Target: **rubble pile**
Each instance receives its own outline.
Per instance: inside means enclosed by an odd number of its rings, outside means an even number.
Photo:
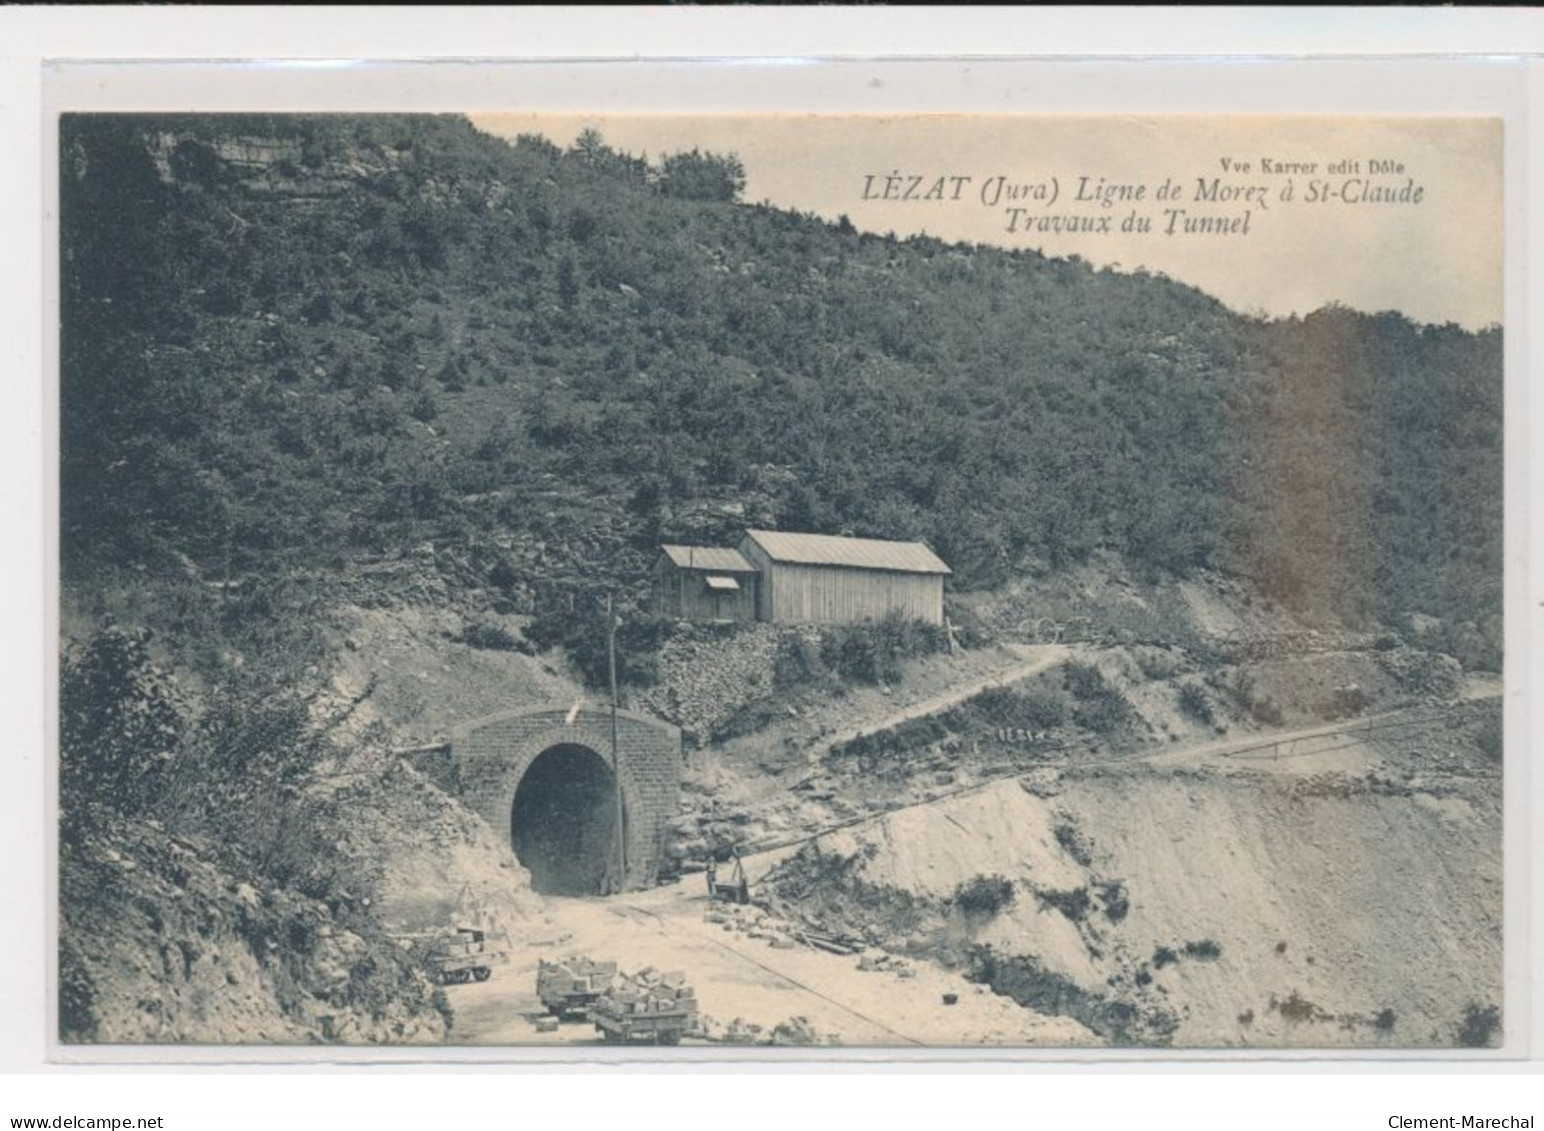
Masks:
[[[761,623],[707,626],[682,623],[661,649],[658,658],[658,684],[639,695],[645,708],[672,720],[689,736],[700,742],[721,736],[730,720],[748,706],[773,695],[781,632],[777,626]]]
[[[856,967],[861,972],[889,972],[900,978],[906,979],[915,978],[915,969],[910,961],[881,950],[871,948],[866,950],[859,956]]]
[[[803,1015],[789,1018],[771,1028],[737,1017],[726,1023],[704,1016],[701,1022],[700,1031],[703,1038],[714,1043],[741,1045],[766,1045],[790,1047],[837,1046],[843,1042],[834,1034],[821,1032]]]
[[[600,962],[583,957],[573,956],[553,962],[540,961],[539,972],[542,981],[543,997],[549,987],[553,992],[565,995],[603,992],[609,989],[618,975],[618,965],[615,961]]]
[[[678,814],[668,822],[666,853],[676,869],[682,872],[701,872],[708,857],[722,854],[732,848],[743,850],[768,836],[783,833],[788,827],[787,819],[774,812],[753,812],[748,808],[705,797],[687,797],[680,800]]]
[[[704,922],[720,926],[740,939],[764,941],[773,949],[789,949],[800,945],[844,956],[858,955],[864,948],[864,942],[852,936],[834,933],[811,922],[796,923],[787,918],[753,905],[724,904],[705,913]]]
[[[719,926],[739,938],[762,941],[777,949],[792,949],[798,942],[795,937],[797,928],[787,920],[769,913],[753,905],[725,904],[704,914],[704,921]]]
[[[597,1001],[596,1008],[612,1017],[641,1014],[694,1014],[698,1008],[695,993],[682,972],[661,972],[653,967],[647,967],[633,975],[617,972],[613,974],[605,991]]]

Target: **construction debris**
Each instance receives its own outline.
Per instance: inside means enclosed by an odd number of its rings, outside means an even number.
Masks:
[[[726,1025],[706,1016],[702,1020],[700,1031],[704,1039],[714,1043],[742,1045],[809,1046],[836,1046],[842,1043],[834,1034],[820,1032],[806,1016],[794,1016],[770,1028],[736,1017]]]
[[[609,989],[618,972],[617,962],[598,962],[582,957],[570,957],[556,962],[539,961],[537,979],[537,994],[543,1005],[556,1017],[584,1017],[602,993]]]
[[[908,960],[877,949],[870,949],[860,954],[857,966],[858,970],[866,972],[890,972],[901,978],[912,978],[916,973]]]
[[[661,972],[653,967],[647,967],[634,975],[615,973],[605,991],[596,1000],[591,1011],[597,1029],[608,1043],[625,1043],[637,1041],[660,1044],[676,1044],[683,1035],[697,1028],[697,1003],[695,992],[681,972]]]
[[[844,956],[857,955],[865,944],[854,937],[835,934],[815,927],[798,924],[753,905],[745,906],[726,903],[704,913],[703,920],[746,939],[764,941],[773,949],[789,949],[801,945]]]

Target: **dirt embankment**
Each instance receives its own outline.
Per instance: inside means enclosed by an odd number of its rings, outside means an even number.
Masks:
[[[515,943],[546,927],[545,910],[506,842],[390,751],[367,741],[349,755],[319,765],[300,796],[284,807],[251,800],[271,821],[265,859],[248,859],[228,846],[167,833],[157,821],[125,822],[106,813],[96,834],[63,853],[61,920],[61,1034],[65,1040],[99,1043],[435,1043],[444,1039],[448,1023],[443,1000],[406,944],[407,937],[472,925]]]
[[[350,699],[370,690],[356,717],[362,722],[379,722],[388,728],[394,741],[407,744],[444,738],[455,725],[503,710],[552,702],[569,704],[586,694],[560,667],[560,657],[532,657],[513,649],[521,627],[528,618],[488,614],[476,621],[452,610],[425,605],[382,608],[346,607],[338,611],[338,625],[333,634],[333,685],[340,696]],[[509,647],[490,647],[488,638],[507,640]],[[489,628],[502,629],[506,636],[485,632]],[[486,637],[478,637],[473,630],[482,627]]]
[[[114,834],[102,834],[63,854],[62,868],[60,1037],[66,1042],[212,1044],[433,1043],[443,1039],[447,1026],[442,997],[385,934],[360,899],[313,900],[281,886],[247,883],[209,862],[202,847],[147,824]]]
[[[1112,1043],[1284,1047],[1441,1047],[1473,1041],[1473,1020],[1501,1000],[1501,792],[1467,733],[1450,732],[1411,741],[1397,733],[1372,745],[1344,743],[1295,765],[1126,765],[1043,771],[817,839],[784,866],[773,884],[790,905],[898,951],[953,964],[1036,1010],[1074,1017]]]
[[[516,941],[544,925],[543,901],[531,891],[529,873],[517,862],[507,840],[389,751],[363,751],[318,784],[317,791],[326,795],[340,833],[334,847],[342,869],[372,876],[373,912],[388,931],[405,934],[468,926],[479,927]]]

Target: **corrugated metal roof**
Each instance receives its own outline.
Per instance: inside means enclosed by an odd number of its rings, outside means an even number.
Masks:
[[[736,591],[740,589],[739,583],[732,577],[724,575],[709,575],[705,580],[707,587],[712,590]]]
[[[662,545],[662,550],[678,568],[748,573],[757,573],[756,567],[746,560],[737,549],[716,547],[694,547],[674,545]]]
[[[799,564],[830,565],[913,573],[952,574],[950,568],[921,542],[897,542],[824,535],[775,531],[749,530],[746,535],[775,561]]]

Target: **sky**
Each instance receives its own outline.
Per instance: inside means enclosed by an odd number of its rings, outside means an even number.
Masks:
[[[584,127],[597,129],[611,148],[651,157],[694,148],[739,156],[748,175],[744,198],[834,219],[844,215],[862,229],[1039,250],[1129,272],[1139,268],[1195,285],[1238,311],[1284,316],[1336,303],[1371,312],[1397,310],[1418,321],[1479,327],[1500,322],[1503,308],[1502,133],[1499,119],[1410,117],[1097,116],[935,115],[892,117],[849,115],[667,115],[473,114],[478,127],[504,137],[536,132],[567,146]]]

